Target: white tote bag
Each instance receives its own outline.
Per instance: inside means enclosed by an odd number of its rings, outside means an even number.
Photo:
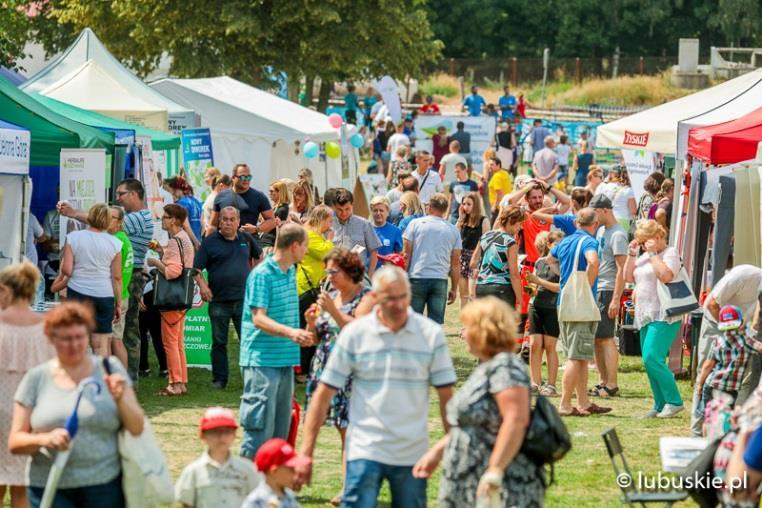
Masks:
[[[585,239],[581,238],[577,245],[574,261],[574,268],[566,284],[561,292],[559,297],[558,316],[558,321],[571,322],[598,322],[602,319],[591,289],[586,272],[579,270],[579,260],[582,244]]]
[[[680,270],[674,280],[668,283],[664,283],[659,280],[657,282],[657,293],[662,310],[667,318],[675,318],[686,314],[698,308],[698,302],[692,290],[690,280],[684,267],[682,265]]]
[[[119,452],[121,456],[122,470],[122,484],[127,508],[148,508],[174,503],[174,486],[166,462],[147,418],[144,418],[144,432],[138,436],[134,436],[125,430],[120,431],[118,436]]]

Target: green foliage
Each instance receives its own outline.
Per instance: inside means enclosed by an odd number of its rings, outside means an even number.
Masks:
[[[23,50],[28,37],[28,26],[27,17],[23,10],[23,2],[19,0],[0,0],[0,65],[10,68],[16,68],[15,62],[18,58],[23,56]]]

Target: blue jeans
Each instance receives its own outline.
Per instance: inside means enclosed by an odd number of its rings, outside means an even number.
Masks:
[[[346,467],[346,476],[344,492],[341,497],[341,508],[376,508],[378,496],[382,482],[385,478],[389,483],[392,500],[391,508],[424,508],[426,504],[426,480],[412,477],[412,466],[392,466],[369,460],[360,459],[348,461]]]
[[[240,342],[241,332],[242,306],[244,302],[240,301],[219,302],[211,301],[208,307],[208,314],[211,322],[213,339],[211,353],[212,375],[213,381],[219,382],[223,385],[227,384],[229,376],[227,343],[228,345],[228,334],[230,321],[232,320]]]
[[[240,405],[240,422],[244,432],[240,448],[240,455],[247,458],[253,458],[261,445],[268,440],[275,437],[286,439],[290,428],[294,387],[293,369],[289,367],[241,367],[241,371],[244,387]]]
[[[410,279],[412,295],[411,305],[414,311],[423,314],[425,308],[427,311],[427,317],[440,324],[444,324],[444,319],[447,302],[448,290],[448,279],[415,278]]]
[[[115,479],[103,484],[76,488],[57,489],[51,508],[122,508],[126,505],[122,489],[122,478],[119,474]],[[43,495],[44,487],[27,487],[29,504],[31,508],[39,508]]]

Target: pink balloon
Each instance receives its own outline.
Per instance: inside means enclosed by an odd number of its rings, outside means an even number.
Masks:
[[[342,126],[343,122],[342,116],[336,113],[331,113],[333,114],[329,115],[328,120],[330,124],[333,128],[339,128]]]

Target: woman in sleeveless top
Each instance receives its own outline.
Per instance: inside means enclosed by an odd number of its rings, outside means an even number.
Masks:
[[[488,219],[485,215],[482,206],[482,200],[478,192],[469,192],[462,199],[460,207],[458,221],[456,225],[460,232],[462,241],[462,247],[460,261],[460,279],[459,284],[460,304],[461,308],[473,298],[475,289],[476,273],[472,270],[470,265],[472,256],[483,234],[488,232],[490,228]]]

